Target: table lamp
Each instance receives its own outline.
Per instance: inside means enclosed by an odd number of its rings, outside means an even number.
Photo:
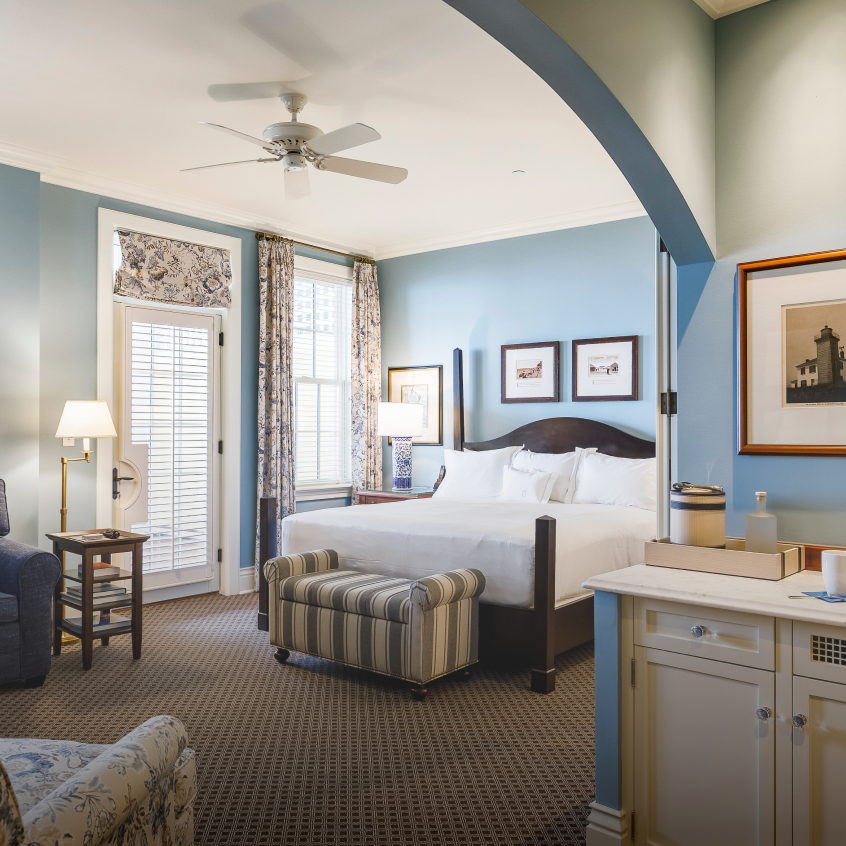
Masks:
[[[63,446],[72,446],[75,438],[79,437],[83,438],[83,458],[73,458],[61,457],[62,473],[61,532],[66,532],[67,498],[67,464],[72,461],[90,461],[90,438],[112,438],[117,436],[107,403],[103,401],[66,401],[55,437],[66,439]]]
[[[412,489],[412,437],[423,435],[423,406],[418,404],[382,402],[378,404],[378,436],[391,436],[393,443],[392,460],[393,490],[399,491]]]

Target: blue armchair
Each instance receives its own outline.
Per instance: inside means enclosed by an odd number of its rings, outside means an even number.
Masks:
[[[0,479],[0,683],[23,680],[29,688],[42,685],[51,665],[52,621],[52,603],[53,591],[61,571],[60,561],[51,553],[6,538],[10,530],[4,482]]]

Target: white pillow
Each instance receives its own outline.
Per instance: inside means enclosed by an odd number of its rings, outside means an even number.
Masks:
[[[503,468],[509,465],[514,455],[521,450],[522,446],[475,452],[444,449],[445,477],[433,497],[452,498],[495,498],[501,493],[503,478]]]
[[[549,500],[563,502],[572,502],[572,496],[575,489],[576,474],[581,456],[587,452],[596,452],[595,447],[587,451],[578,447],[576,451],[562,454],[536,453],[529,450],[523,450],[515,455],[512,461],[512,467],[518,470],[529,471],[535,470],[555,473],[558,477],[555,482]]]
[[[511,501],[531,503],[547,503],[554,485],[558,477],[556,473],[537,470],[525,471],[516,469],[512,466],[505,466],[503,470],[503,480],[502,489],[499,499],[505,501]]]
[[[583,504],[591,503],[624,506],[656,511],[657,463],[656,458],[640,459],[630,459],[614,457],[599,453],[583,455],[577,472],[576,487],[573,502]]]

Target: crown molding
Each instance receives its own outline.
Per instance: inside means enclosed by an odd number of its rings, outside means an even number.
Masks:
[[[522,222],[415,241],[377,247],[375,253],[376,261],[408,255],[452,248],[480,243],[591,225],[643,216],[647,213],[639,201],[631,202]]]
[[[0,163],[19,168],[38,172],[42,174],[58,167],[64,159],[60,157],[5,142],[0,142]]]
[[[696,3],[714,19],[717,19],[754,6],[769,2],[769,0],[695,0]]]
[[[193,200],[182,195],[64,167],[58,167],[48,173],[42,173],[42,182],[176,213],[205,220],[306,241],[318,248],[321,247],[374,257],[374,246],[333,241],[311,230],[294,226],[284,221],[254,215],[242,210]]]

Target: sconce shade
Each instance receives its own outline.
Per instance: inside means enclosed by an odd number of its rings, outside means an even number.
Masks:
[[[56,434],[57,438],[110,438],[118,436],[109,411],[107,403],[103,401],[66,401]]]
[[[378,404],[378,435],[396,437],[411,437],[423,435],[423,407],[419,404],[382,402]]]

